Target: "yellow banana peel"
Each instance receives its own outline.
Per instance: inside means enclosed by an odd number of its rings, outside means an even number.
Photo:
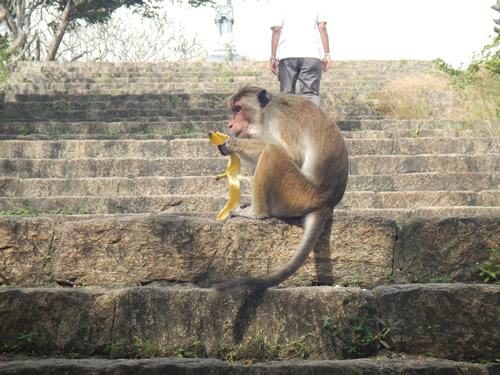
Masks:
[[[248,179],[239,175],[240,171],[240,159],[238,153],[234,153],[229,156],[229,158],[226,171],[222,174],[216,176],[216,180],[227,178],[229,186],[229,198],[224,208],[219,213],[217,217],[217,221],[225,221],[228,217],[231,210],[237,207],[241,196],[240,187],[240,179],[245,179],[249,181]],[[208,138],[214,145],[222,145],[230,136],[217,132],[215,133],[211,131],[208,134]]]

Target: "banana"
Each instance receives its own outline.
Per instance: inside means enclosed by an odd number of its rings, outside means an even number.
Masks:
[[[231,210],[237,207],[241,196],[240,187],[240,179],[245,179],[249,181],[247,178],[239,175],[240,171],[240,159],[238,153],[234,153],[229,156],[229,158],[226,170],[223,174],[215,176],[216,180],[227,178],[229,186],[229,195],[228,200],[224,208],[219,213],[217,217],[217,221],[225,221],[228,217]],[[208,133],[208,138],[214,145],[222,145],[230,136],[217,132],[217,133],[211,132]]]

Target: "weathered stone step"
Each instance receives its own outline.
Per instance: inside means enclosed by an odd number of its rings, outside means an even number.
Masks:
[[[147,285],[158,281],[194,284],[204,286],[246,275],[258,276],[267,274],[280,268],[290,259],[304,231],[299,221],[284,222],[275,219],[259,221],[234,218],[222,223],[209,219],[190,217],[157,215],[107,216],[63,215],[39,217],[1,215],[0,220],[0,268],[4,285],[31,286],[79,285],[102,286],[124,286]],[[426,282],[433,278],[445,277],[458,282],[482,282],[477,265],[486,261],[500,238],[500,214],[493,216],[474,217],[418,218],[399,222],[379,217],[353,217],[337,215],[327,227],[313,253],[297,273],[283,285],[325,285],[342,284],[369,287],[388,284],[393,280],[397,283]]]
[[[83,196],[69,196],[0,198],[0,210],[3,214],[56,215],[76,215],[80,214],[109,215],[126,214],[130,215],[145,214],[160,214],[194,216],[214,219],[226,203],[227,191],[218,197],[187,195],[122,196],[119,193],[109,197]],[[475,200],[476,205],[462,205],[465,203],[472,204],[467,195],[441,193],[439,199],[429,199],[426,192],[417,193],[424,199],[416,203],[412,200],[405,208],[400,201],[395,208],[391,204],[398,198],[384,196],[385,207],[381,207],[377,194],[370,199],[367,194],[351,193],[347,192],[345,198],[336,208],[335,215],[352,217],[359,216],[373,216],[399,220],[422,217],[445,217],[450,216],[463,217],[496,216],[500,214],[499,198],[497,194],[490,195],[485,191],[486,196],[483,200],[482,195],[470,198]],[[251,202],[250,195],[245,195],[241,198],[246,202]],[[477,205],[479,202],[491,202],[484,205]],[[355,199],[360,198],[360,202]],[[437,200],[439,205],[435,205]]]
[[[20,178],[80,178],[103,177],[126,177],[130,178],[152,176],[176,177],[191,176],[212,176],[226,170],[227,160],[221,157],[211,158],[172,158],[168,157],[158,158],[114,158],[48,159],[36,159],[4,158],[0,159],[0,167],[3,177]],[[495,173],[500,172],[500,158],[495,154],[481,154],[477,155],[374,155],[350,156],[350,175],[392,175],[397,174],[439,172],[446,173],[481,173],[486,172]],[[241,174],[247,176],[253,175],[253,168],[244,163]]]
[[[20,333],[33,334],[25,349],[38,354],[87,355],[101,352],[105,346],[119,342],[148,342],[158,347],[189,348],[195,342],[203,342],[207,357],[220,357],[222,353],[235,352],[239,345],[254,341],[259,337],[272,346],[302,343],[312,359],[341,359],[347,357],[350,340],[335,337],[324,327],[325,323],[330,327],[353,324],[353,319],[374,333],[382,330],[374,316],[391,328],[384,340],[392,351],[420,355],[428,355],[455,360],[476,360],[496,358],[500,344],[500,332],[491,328],[499,325],[500,286],[461,284],[381,286],[371,291],[354,288],[311,287],[272,289],[263,294],[229,297],[213,301],[208,289],[186,288],[156,288],[148,287],[101,291],[89,289],[29,289],[6,288],[0,290],[0,311],[4,311],[4,319],[0,329],[1,344],[14,345]],[[380,349],[377,345],[361,349],[373,354]]]
[[[440,374],[459,375],[466,373],[470,375],[495,375],[499,365],[491,364],[485,365],[430,358],[402,359],[373,359],[306,361],[284,361],[252,364],[246,365],[214,359],[190,358],[168,358],[132,360],[81,359],[77,360],[56,358],[52,359],[0,362],[0,374],[19,375],[36,375],[40,374],[65,375],[69,373],[81,375],[139,375],[162,374],[190,375],[194,373],[200,374],[223,375],[316,375],[320,374],[367,375],[389,375],[395,373],[410,375],[436,375]]]
[[[50,137],[69,137],[73,138],[76,136],[80,138],[95,137],[99,138],[116,139],[117,136],[137,137],[141,136],[151,138],[165,137],[169,138],[173,135],[198,135],[202,134],[204,139],[209,131],[216,131],[227,132],[227,115],[223,118],[217,119],[207,117],[203,119],[188,118],[184,119],[173,118],[151,119],[145,119],[142,121],[105,122],[101,121],[79,122],[61,122],[47,120],[39,121],[17,122],[19,121],[0,123],[0,137],[6,139],[10,139],[21,136],[39,137],[45,135],[50,135]]]
[[[141,75],[169,77],[196,77],[200,74],[208,77],[212,75],[219,76],[230,79],[235,76],[251,76],[256,73],[272,77],[268,61],[239,61],[237,62],[227,62],[219,63],[203,62],[163,63],[122,63],[92,62],[88,63],[74,62],[17,62],[13,75],[19,75],[23,73],[34,75],[50,77],[52,79],[63,78],[67,76],[107,76],[116,77],[124,74],[136,76]],[[344,61],[334,60],[330,72],[324,78],[338,74],[349,74],[354,77],[365,76],[372,74],[376,75],[394,73],[426,72],[433,69],[435,65],[429,61],[406,60],[402,61],[396,60]]]
[[[124,82],[98,83],[90,83],[70,82],[66,83],[54,82],[11,82],[6,85],[6,101],[12,101],[12,95],[20,94],[25,95],[50,95],[54,94],[85,95],[117,95],[170,94],[222,93],[227,96],[232,93],[240,86],[252,83],[267,89],[272,92],[279,92],[279,83],[276,79],[270,80],[242,77],[239,81],[222,83],[211,80],[198,80],[171,82],[158,80],[149,82],[143,80],[139,82]],[[321,92],[326,93],[331,91],[348,93],[349,89],[353,93],[378,91],[390,81],[372,80],[364,80],[354,81],[338,81],[322,82]]]
[[[153,121],[159,121],[156,119],[162,117],[175,119],[179,121],[183,119],[202,120],[214,120],[216,121],[228,118],[221,109],[212,108],[198,109],[193,108],[171,109],[146,109],[125,109],[83,110],[38,110],[6,112],[5,117],[11,119],[18,121],[22,120],[29,121],[45,121],[49,120],[62,121],[120,121],[120,119],[128,119],[128,121],[134,121],[134,119],[146,118],[153,119]]]
[[[198,194],[218,196],[227,194],[227,184],[224,180],[218,181],[212,176],[170,177],[157,176],[132,178],[121,177],[101,178],[28,178],[24,179],[0,177],[0,197],[40,197],[63,196],[110,196],[123,195],[134,196],[139,195]],[[482,191],[495,190],[500,186],[500,173],[429,173],[375,176],[367,175],[349,176],[347,191],[374,191],[378,192],[403,191],[473,191],[478,192]],[[242,182],[241,187],[243,193],[249,191],[246,183]]]
[[[199,63],[183,62],[182,65],[169,63],[151,63],[143,64],[93,62],[84,64],[77,62],[17,62],[13,74],[27,73],[54,79],[69,77],[79,77],[83,76],[94,77],[147,76],[199,78],[217,76],[230,79],[235,76],[252,76],[256,74],[273,77],[267,61],[253,61],[249,62],[240,61],[236,62],[212,63]],[[373,75],[396,73],[409,73],[417,71],[424,72],[435,69],[435,65],[429,61],[394,61],[382,60],[344,61],[334,60],[328,76],[339,74],[349,74],[353,76]]]
[[[209,95],[205,94],[201,95],[158,95],[154,94],[134,95],[33,95],[15,95],[14,100],[5,102],[3,107],[6,113],[12,113],[16,111],[38,111],[42,110],[55,111],[94,110],[117,109],[136,109],[140,110],[145,109],[151,110],[156,109],[187,109],[191,108],[201,110],[206,109],[225,108],[222,104],[224,99],[229,95],[226,93],[220,96],[213,94]],[[336,91],[328,91],[328,96],[329,100],[335,103],[335,106],[362,105],[370,104],[373,100],[368,98],[364,92],[359,93],[350,91],[340,92]]]
[[[64,210],[76,213],[82,209],[94,214],[137,213],[174,213],[219,211],[225,206],[227,199],[227,191],[217,195],[183,194],[173,195],[175,194],[146,195],[142,193],[132,196],[128,195],[126,191],[119,191],[110,196],[50,196],[0,197],[0,210],[6,212],[24,208],[28,208],[35,212],[45,213]],[[477,206],[496,207],[500,212],[500,191],[485,191],[481,192],[459,191],[408,191],[396,192],[348,191],[337,207],[344,210],[353,209],[407,209],[423,207],[464,207]],[[250,196],[242,195],[242,201],[250,202]]]
[[[214,121],[227,120],[228,116],[227,112],[218,108],[194,109],[196,108],[162,109],[152,110],[151,109],[117,109],[95,110],[45,110],[15,111],[4,110],[4,118],[17,121],[47,121],[52,120],[60,122],[102,121],[103,122],[115,122],[123,120],[132,121],[159,121],[164,118],[171,121],[191,121],[210,120]],[[362,104],[358,105],[354,104],[349,104],[335,108],[341,118],[361,119],[366,118],[381,118],[370,105]]]
[[[227,132],[228,115],[226,114],[218,120],[214,119],[195,120],[194,118],[187,118],[183,120],[163,118],[159,119],[144,119],[144,121],[122,121],[114,122],[94,121],[66,122],[47,120],[34,122],[30,121],[5,121],[0,123],[0,138],[7,139],[30,135],[31,137],[47,135],[54,137],[81,137],[85,136],[114,138],[125,136],[131,137],[146,136],[152,138],[163,137],[174,134],[189,134],[198,136],[201,131],[203,139],[209,130]],[[373,133],[373,137],[383,138],[404,137],[416,136],[415,131],[418,130],[418,137],[444,137],[467,136],[475,134],[459,121],[436,120],[388,120],[361,119],[355,120],[341,119],[336,121],[341,130],[350,131],[344,134],[345,137],[358,138],[363,138],[369,131]],[[473,126],[481,127],[482,122],[475,122]]]
[[[216,157],[221,153],[206,139],[174,139],[170,140],[76,140],[40,141],[22,140],[3,141],[0,150],[0,158],[56,159],[118,157],[164,157],[173,156],[181,158],[188,157]],[[436,138],[420,138],[375,139],[347,138],[346,143],[350,155],[408,155],[431,154],[497,154],[500,149],[500,137],[482,138],[476,137]]]
[[[107,79],[85,82],[64,80],[58,81],[42,78],[28,78],[24,81],[9,80],[5,85],[6,93],[5,100],[9,102],[19,101],[20,96],[28,95],[60,96],[64,93],[70,95],[66,100],[77,94],[83,94],[96,97],[109,95],[113,93],[143,95],[174,94],[181,97],[186,94],[190,96],[207,95],[220,95],[224,97],[232,93],[240,86],[251,84],[262,87],[272,93],[279,93],[279,81],[274,77],[236,77],[227,82],[209,78],[201,79],[163,79],[143,77],[136,78],[119,78]],[[386,77],[362,79],[348,76],[344,77],[334,77],[321,80],[321,95],[340,95],[340,97],[354,99],[359,96],[366,98],[377,97],[381,90],[391,82],[391,77]],[[436,90],[434,95],[446,95],[446,92]]]

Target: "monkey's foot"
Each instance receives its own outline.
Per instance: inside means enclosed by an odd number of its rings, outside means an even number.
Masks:
[[[231,210],[230,215],[231,213],[231,217],[241,217],[253,219],[265,219],[269,217],[266,215],[259,215],[255,214],[253,210],[251,205],[250,205],[243,208],[237,208],[233,210]]]

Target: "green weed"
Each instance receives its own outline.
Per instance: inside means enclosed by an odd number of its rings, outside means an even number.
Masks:
[[[387,336],[393,327],[403,322],[399,321],[393,324],[389,322],[384,321],[373,314],[373,307],[368,305],[363,305],[356,302],[347,306],[351,312],[342,317],[336,312],[323,319],[323,328],[329,332],[333,344],[341,348],[346,358],[357,358],[370,356],[376,352],[380,346],[389,349],[389,345],[386,341]]]
[[[492,253],[488,259],[481,265],[477,264],[477,268],[480,272],[480,276],[485,279],[483,279],[484,283],[493,283],[498,284],[500,280],[497,279],[500,274],[500,245],[496,245],[496,246],[490,249]]]
[[[0,215],[27,215],[38,216],[39,213],[28,209],[15,209],[17,210],[5,211],[0,211]]]
[[[435,278],[430,278],[428,282],[431,283],[448,283],[453,282],[453,278],[449,276],[443,275],[444,276],[433,277]]]
[[[20,353],[26,351],[26,346],[31,342],[33,334],[35,333],[27,333],[29,334],[20,333],[16,340],[15,344],[10,345],[8,344],[3,344],[0,348],[0,353]]]
[[[335,285],[337,285],[345,287],[351,286],[352,287],[357,287],[361,286],[365,282],[365,278],[360,276],[358,275],[360,274],[353,274],[343,278],[340,282]]]

